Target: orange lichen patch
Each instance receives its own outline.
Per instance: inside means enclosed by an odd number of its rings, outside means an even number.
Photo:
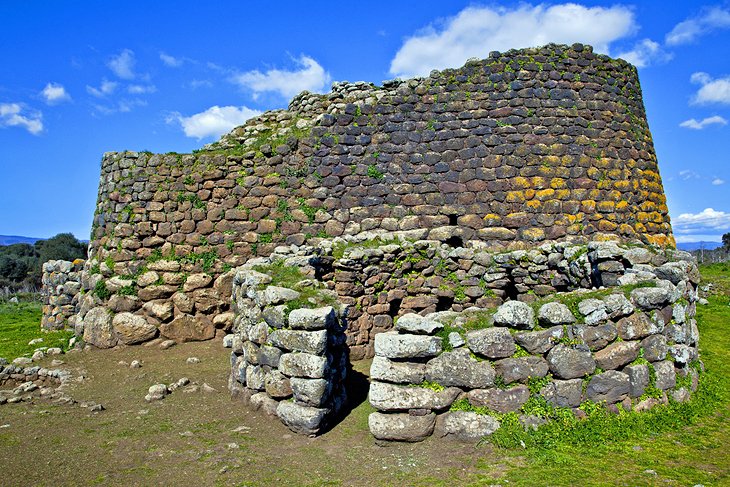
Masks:
[[[628,207],[630,206],[628,202],[624,200],[621,200],[616,204],[615,209],[618,212],[623,212],[627,211]]]
[[[620,191],[614,190],[610,190],[609,192],[608,190],[606,197],[611,200],[617,202],[621,200],[623,196],[623,195]]]
[[[493,214],[488,214],[483,217],[483,221],[484,220],[486,225],[491,226],[496,226],[501,222],[501,218],[499,215]]]
[[[534,198],[535,196],[536,191],[533,189],[529,188],[529,189],[524,190],[524,195],[526,200],[530,200]]]
[[[667,214],[668,212],[668,208],[665,202],[661,202],[663,203],[658,204],[655,210],[663,214]]]
[[[579,224],[574,224],[567,227],[567,233],[571,235],[577,235],[582,233],[583,229],[583,225]]]
[[[547,181],[545,177],[539,176],[535,176],[530,179],[530,181],[531,185],[536,189],[543,189],[547,187]]]
[[[518,176],[512,179],[512,187],[516,189],[525,189],[529,187],[530,187],[530,182],[527,178],[520,176]]]
[[[585,200],[581,202],[581,208],[583,212],[588,213],[594,213],[596,209],[596,202],[593,200]]]
[[[597,233],[592,236],[592,240],[605,242],[608,241],[615,241],[619,240],[615,235],[603,233]]]
[[[597,207],[598,211],[602,213],[610,213],[614,211],[615,207],[615,203],[612,201],[604,201],[606,200],[598,202]]]
[[[643,201],[639,206],[643,213],[644,212],[648,212],[655,211],[656,209],[656,204],[651,201]]]
[[[619,180],[624,178],[624,173],[621,169],[617,169],[613,168],[615,169],[610,169],[607,171],[607,175],[610,179],[615,180]]]
[[[536,191],[535,197],[540,200],[542,201],[553,198],[556,191],[551,188],[547,188],[549,189],[545,189]]]
[[[672,234],[668,235],[660,234],[658,235],[646,235],[649,244],[660,246],[658,247],[665,247],[676,248],[676,242]]]
[[[596,187],[599,189],[606,190],[611,188],[612,187],[612,183],[613,182],[608,179],[601,179],[597,182]]]
[[[567,187],[567,183],[565,179],[561,178],[553,178],[550,183],[550,187],[557,190],[559,189],[563,189]]]
[[[545,231],[540,228],[528,228],[520,231],[521,237],[526,240],[533,241],[540,241],[545,239]]]
[[[526,202],[526,207],[532,210],[538,210],[542,205],[542,203],[538,200],[534,200],[534,199]]]
[[[634,226],[636,233],[643,234],[647,233],[646,232],[646,226],[642,223],[638,222],[640,223],[636,223]]]
[[[615,231],[618,227],[618,225],[610,221],[603,219],[605,220],[600,220],[598,223],[598,229],[601,231],[606,232],[610,232]]]
[[[587,169],[586,173],[588,177],[595,180],[599,180],[600,179],[602,175],[602,171],[601,171],[594,166],[592,166]]]
[[[525,201],[525,197],[522,191],[508,191],[506,197],[506,201],[510,203],[522,203]]]
[[[601,200],[602,198],[602,191],[598,189],[593,189],[589,191],[587,195],[588,199],[595,200]]]
[[[634,230],[630,225],[626,224],[620,224],[618,230],[620,234],[625,235],[631,235],[636,234]]]
[[[556,190],[554,195],[556,199],[562,200],[566,200],[569,199],[570,195],[570,190],[566,189],[558,189],[560,190]]]
[[[629,190],[631,187],[631,182],[627,180],[620,180],[618,181],[614,181],[613,186],[614,189],[624,192]]]

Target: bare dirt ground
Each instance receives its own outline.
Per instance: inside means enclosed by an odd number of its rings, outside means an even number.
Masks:
[[[352,378],[353,411],[332,430],[317,438],[307,438],[292,433],[277,420],[231,399],[226,387],[230,355],[217,339],[209,342],[183,344],[164,351],[143,346],[81,352],[63,356],[64,367],[79,378],[63,388],[76,400],[103,404],[105,411],[93,412],[78,405],[58,405],[42,400],[0,406],[0,485],[326,485],[435,485],[477,483],[485,485],[499,482],[500,475],[518,459],[491,455],[491,447],[430,440],[419,444],[377,445],[367,430],[367,416],[372,410],[366,400],[368,362],[356,363]],[[161,401],[146,403],[144,397],[150,384],[174,382],[185,376],[194,384],[211,386],[217,392],[188,392],[178,389]],[[131,369],[127,364],[134,360],[142,360],[143,368]],[[187,357],[198,357],[201,363],[187,364]]]

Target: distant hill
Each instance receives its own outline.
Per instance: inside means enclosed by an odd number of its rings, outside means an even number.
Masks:
[[[10,245],[20,243],[34,244],[35,242],[41,240],[45,239],[31,237],[17,236],[12,236],[0,235],[0,245]]]
[[[721,242],[702,241],[698,242],[677,243],[677,248],[681,250],[688,251],[700,250],[702,247],[706,250],[713,250],[722,246]]]

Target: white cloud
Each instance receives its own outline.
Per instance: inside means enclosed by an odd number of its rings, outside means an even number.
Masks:
[[[718,177],[715,177],[712,181],[712,185],[716,185],[717,186],[722,185],[726,183],[726,181]]]
[[[675,233],[683,235],[703,233],[705,234],[722,233],[730,229],[730,214],[723,211],[718,211],[711,208],[707,208],[697,214],[685,213],[674,219],[672,225]]]
[[[111,105],[94,104],[93,107],[96,113],[104,115],[111,115],[117,113],[126,113],[131,112],[134,108],[139,107],[146,106],[147,102],[141,99],[136,98],[132,99],[123,99]]]
[[[700,36],[719,29],[730,28],[730,11],[719,7],[704,8],[699,16],[684,21],[678,24],[666,35],[665,40],[666,44],[671,46],[690,43],[696,40]]]
[[[645,67],[651,64],[657,64],[667,62],[672,59],[672,54],[663,50],[660,44],[650,39],[644,39],[633,46],[632,50],[618,54],[617,56],[629,62],[639,68]]]
[[[679,126],[681,127],[693,129],[697,130],[701,130],[708,126],[713,125],[719,125],[723,126],[728,124],[727,120],[720,116],[714,115],[716,116],[707,117],[700,121],[693,118],[680,123]]]
[[[126,79],[132,79],[135,77],[134,66],[136,62],[134,52],[129,49],[125,49],[117,55],[111,58],[107,65],[119,78]]]
[[[43,131],[42,114],[39,112],[32,112],[28,113],[20,103],[0,103],[0,128],[13,127],[20,127],[26,129],[30,134],[37,135]]]
[[[87,85],[86,89],[88,93],[98,98],[102,98],[113,93],[117,89],[118,83],[106,80],[103,80],[99,88],[97,88]]]
[[[127,92],[131,94],[147,94],[156,92],[157,90],[156,86],[152,85],[131,85],[127,87]]]
[[[723,78],[714,79],[708,73],[698,72],[691,75],[690,80],[692,83],[702,85],[691,100],[692,104],[710,104],[715,103],[726,104],[730,104],[730,76]]]
[[[234,75],[232,81],[241,87],[252,91],[255,99],[263,92],[275,92],[285,97],[290,98],[305,90],[315,92],[321,92],[330,83],[330,76],[319,63],[309,56],[303,55],[295,61],[302,69],[292,71],[273,69],[268,70],[264,73],[254,70]]]
[[[637,28],[632,9],[622,6],[589,8],[571,3],[550,6],[540,5],[523,5],[513,8],[493,7],[467,7],[452,18],[447,19],[438,26],[430,26],[406,40],[391,62],[390,73],[395,76],[408,77],[428,74],[432,69],[461,66],[470,57],[485,58],[489,51],[542,45],[552,42],[570,44],[576,42],[591,44],[597,52],[608,52],[610,43],[634,32]]]
[[[183,60],[167,54],[163,52],[160,52],[159,56],[161,60],[166,66],[171,67],[179,67],[183,64]]]
[[[680,178],[684,180],[696,179],[700,179],[700,175],[694,171],[690,170],[683,170],[679,172],[679,174]]]
[[[54,83],[49,82],[41,92],[40,94],[44,99],[47,104],[52,105],[71,100],[70,95],[66,91],[64,87],[60,84]]]
[[[235,127],[240,125],[249,119],[260,114],[261,112],[245,107],[227,106],[221,107],[217,106],[213,106],[204,111],[187,117],[177,113],[171,114],[167,119],[168,123],[176,122],[180,124],[186,136],[200,139],[213,136],[217,137],[226,133]]]

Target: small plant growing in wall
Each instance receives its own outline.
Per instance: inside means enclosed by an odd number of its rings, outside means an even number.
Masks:
[[[384,179],[385,175],[373,164],[372,164],[368,166],[367,171],[367,175],[372,178],[380,180]]]

